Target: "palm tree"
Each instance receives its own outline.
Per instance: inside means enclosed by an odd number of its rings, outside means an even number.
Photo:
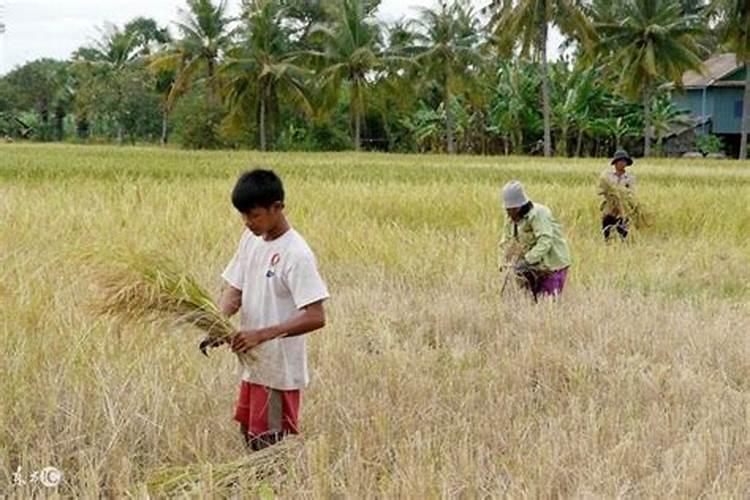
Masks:
[[[353,127],[352,136],[355,150],[360,151],[362,119],[366,111],[366,103],[370,82],[368,78],[383,64],[383,56],[381,52],[381,30],[374,17],[374,12],[378,2],[370,0],[332,0],[327,6],[327,16],[330,22],[317,24],[310,29],[310,37],[321,44],[323,51],[311,50],[307,53],[323,64],[319,74],[322,85],[333,96],[337,95],[343,82],[348,83],[350,120]]]
[[[704,29],[699,15],[685,14],[678,0],[624,0],[616,6],[615,12],[594,11],[594,18],[600,20],[595,24],[601,36],[598,49],[606,55],[608,68],[619,75],[619,86],[627,96],[642,101],[644,120],[644,156],[650,156],[652,124],[651,120],[652,98],[658,84],[666,81],[680,85],[684,71],[700,69],[702,48],[698,40]]]
[[[464,93],[472,86],[474,77],[484,63],[477,49],[480,43],[478,20],[469,2],[465,0],[455,0],[451,3],[441,0],[435,9],[420,8],[418,18],[414,21],[417,29],[414,61],[418,63],[423,70],[423,76],[434,82],[442,97],[442,104],[445,111],[446,143],[448,154],[456,153],[455,138],[455,118],[452,108],[454,100],[459,94]]]
[[[114,25],[106,25],[101,31],[102,35],[100,39],[93,42],[91,46],[79,48],[73,55],[74,59],[79,62],[98,63],[107,67],[115,69],[123,68],[140,57],[140,52],[136,37]]]
[[[294,63],[299,56],[290,52],[289,28],[284,23],[286,11],[277,0],[250,0],[245,3],[242,17],[244,29],[242,43],[228,52],[226,61],[220,69],[221,74],[226,75],[225,93],[229,104],[229,119],[243,118],[248,107],[254,108],[259,135],[260,149],[264,152],[267,148],[267,127],[273,108],[278,107],[278,93],[283,90],[289,101],[298,104],[306,111],[310,111],[310,105],[306,95],[306,78],[309,72]]]
[[[73,55],[74,60],[79,68],[84,68],[89,74],[90,80],[101,81],[112,93],[118,145],[123,143],[124,137],[124,113],[129,112],[124,107],[124,86],[130,69],[141,57],[143,53],[143,47],[139,45],[139,39],[135,32],[121,29],[114,25],[106,25],[102,31],[102,36],[90,46],[78,49]]]
[[[492,18],[494,37],[501,51],[508,52],[520,43],[522,55],[527,56],[532,50],[537,53],[542,65],[542,92],[544,127],[544,153],[547,158],[552,155],[551,136],[551,108],[549,84],[549,71],[547,57],[547,43],[550,23],[557,25],[564,34],[575,37],[580,41],[586,43],[593,37],[592,29],[588,20],[575,0],[492,0],[489,9],[494,11]]]
[[[216,78],[216,69],[220,59],[232,42],[231,20],[227,14],[227,0],[220,0],[217,6],[211,0],[187,0],[188,10],[180,10],[181,20],[177,23],[181,38],[174,43],[171,49],[155,57],[151,65],[153,70],[173,70],[178,73],[169,98],[170,106],[176,98],[186,90],[201,71],[205,71],[207,90],[206,96],[209,104],[215,105],[218,93]]]
[[[154,88],[161,98],[162,116],[162,129],[160,142],[162,146],[167,146],[169,135],[169,117],[173,109],[174,101],[170,98],[174,89],[177,75],[175,70],[165,69],[157,71],[151,71],[154,76],[155,83]]]
[[[409,64],[410,51],[414,44],[414,32],[410,29],[409,22],[402,20],[394,23],[387,27],[385,31],[385,38],[388,44],[385,49],[386,57],[374,83],[371,102],[380,117],[387,141],[389,151],[393,151],[396,147],[399,128],[402,132],[405,121],[411,124],[410,118],[414,116],[422,103],[419,98],[423,95],[423,80],[419,78],[418,67],[414,64]]]
[[[740,151],[739,159],[747,159],[747,139],[750,132],[750,4],[745,0],[718,0],[717,5],[722,8],[723,16],[722,22],[721,38],[729,50],[733,51],[736,55],[738,62],[744,63],[746,75],[743,103]]]
[[[129,111],[125,102],[127,95],[127,81],[141,81],[143,75],[134,75],[133,70],[140,70],[156,48],[170,42],[169,34],[166,28],[160,28],[154,19],[139,17],[129,22],[121,29],[114,25],[107,25],[101,30],[102,36],[91,45],[77,50],[73,56],[79,69],[83,68],[87,75],[83,80],[98,81],[102,87],[108,89],[113,97],[113,103],[117,132],[118,143],[122,143],[124,133],[123,120]],[[155,90],[159,93],[165,75],[156,74]],[[163,111],[163,129],[162,140],[166,141],[166,119],[168,111]]]
[[[147,61],[152,60],[155,53],[168,48],[169,44],[174,43],[167,27],[160,27],[154,19],[139,17],[125,24],[124,32],[131,36],[139,56],[143,57]],[[172,68],[152,71],[154,85],[154,89],[161,97],[162,128],[160,142],[163,147],[167,145],[169,133],[169,119],[173,106],[170,96],[176,79],[176,70]]]

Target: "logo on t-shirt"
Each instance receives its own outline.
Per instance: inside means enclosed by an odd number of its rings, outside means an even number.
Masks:
[[[266,277],[268,278],[272,278],[276,273],[276,266],[280,260],[280,255],[279,253],[275,253],[271,258],[269,268],[266,273]]]

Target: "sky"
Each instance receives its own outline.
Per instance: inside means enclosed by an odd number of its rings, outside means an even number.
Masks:
[[[0,35],[0,75],[17,66],[32,60],[44,57],[67,59],[73,51],[99,37],[99,30],[107,21],[121,26],[134,17],[143,16],[154,18],[161,24],[169,24],[178,18],[178,11],[185,6],[185,0],[0,0],[0,22],[6,25],[5,33]],[[392,21],[400,18],[414,16],[414,6],[433,6],[436,0],[382,0],[379,15],[383,21]],[[240,0],[229,0],[230,12],[237,13]],[[553,53],[560,41],[558,35],[550,42]],[[482,5],[485,0],[472,0],[477,6]]]

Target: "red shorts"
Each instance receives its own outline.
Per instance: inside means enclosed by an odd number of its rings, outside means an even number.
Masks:
[[[298,434],[298,420],[301,397],[301,390],[278,390],[245,381],[242,381],[234,419],[247,428],[247,432],[252,438],[269,433]]]

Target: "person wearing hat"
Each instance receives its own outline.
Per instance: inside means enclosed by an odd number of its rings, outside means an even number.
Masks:
[[[569,247],[564,235],[562,227],[546,206],[532,202],[527,196],[523,186],[519,181],[515,180],[506,184],[502,191],[502,200],[507,215],[501,247],[501,254],[503,258],[502,268],[511,266],[521,285],[531,292],[535,300],[540,296],[557,296],[562,292],[571,262]]]
[[[636,180],[634,175],[626,171],[626,168],[633,165],[633,161],[626,151],[622,150],[617,150],[611,162],[611,168],[606,169],[602,174],[601,180],[613,186],[617,186],[629,190],[633,190],[636,184]],[[609,199],[605,195],[605,200],[601,203],[602,217],[602,230],[605,240],[609,240],[614,228],[623,240],[628,236],[629,229],[628,226],[629,221],[618,204]]]

